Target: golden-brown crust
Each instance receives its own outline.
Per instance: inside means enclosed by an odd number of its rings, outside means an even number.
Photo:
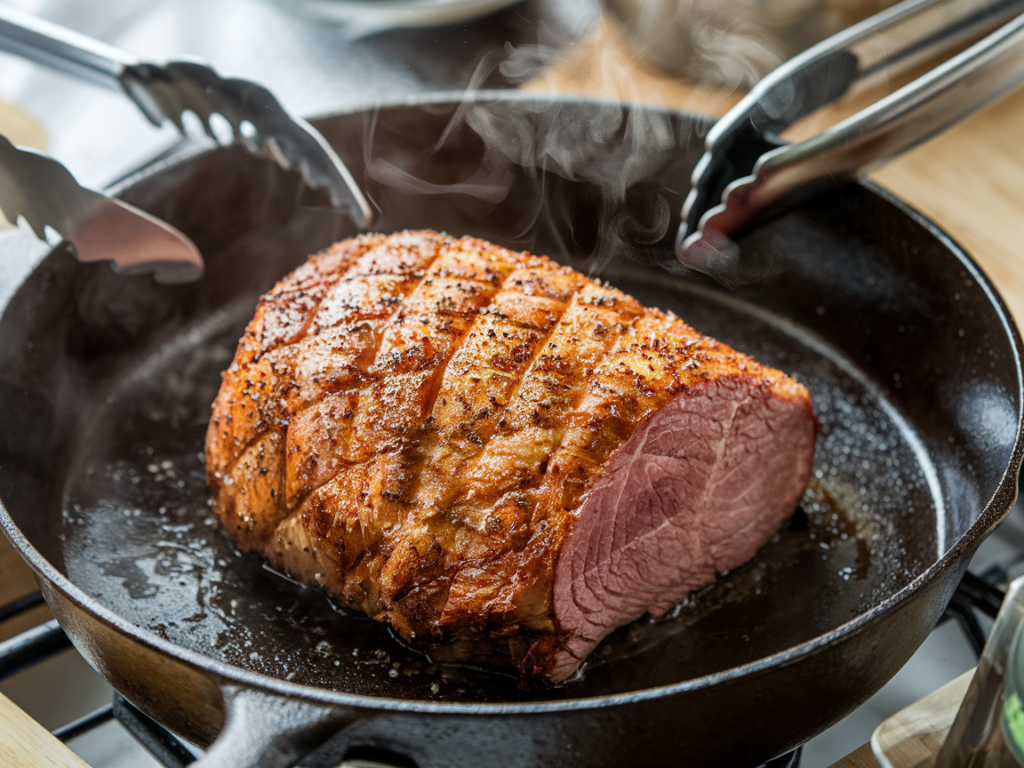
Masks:
[[[809,401],[803,387],[670,317],[543,257],[514,253],[474,238],[456,239],[430,232],[406,232],[391,236],[369,235],[339,244],[316,256],[263,297],[221,385],[207,437],[208,476],[216,511],[242,548],[262,552],[275,567],[329,590],[345,604],[391,623],[403,636],[435,641],[455,639],[460,654],[470,633],[489,661],[519,662],[534,637],[558,630],[551,609],[552,566],[577,510],[609,457],[652,412],[696,382],[741,376],[791,399]]]

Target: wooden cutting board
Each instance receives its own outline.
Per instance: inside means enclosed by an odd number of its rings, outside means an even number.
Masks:
[[[90,768],[87,764],[7,698],[0,693],[0,765],[13,768]]]
[[[872,740],[882,751],[894,768],[926,768],[932,764],[954,720],[973,677],[974,673],[972,669],[887,719],[876,730]],[[880,768],[870,744],[866,744],[855,752],[835,764],[830,768]]]
[[[974,257],[997,286],[1016,318],[1024,318],[1024,90],[1019,90],[1002,101],[951,130],[899,158],[871,176],[873,180],[902,198],[941,226]],[[720,116],[738,101],[743,93],[704,88],[672,77],[642,63],[621,37],[618,24],[606,16],[589,37],[574,47],[539,78],[525,85],[526,90],[558,94],[571,94],[659,105]],[[844,105],[815,115],[786,135],[798,138],[818,131],[913,76],[909,75],[893,81],[885,90],[866,93]]]

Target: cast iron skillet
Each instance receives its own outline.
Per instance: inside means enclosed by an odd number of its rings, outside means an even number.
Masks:
[[[63,247],[49,253],[13,292],[0,323],[0,525],[35,569],[50,607],[86,658],[135,705],[187,739],[212,747],[207,765],[287,765],[316,748],[315,766],[364,757],[399,766],[753,766],[795,747],[857,707],[900,668],[939,618],[974,549],[1011,509],[1022,452],[1020,336],[998,295],[973,262],[932,224],[876,188],[852,184],[785,216],[743,242],[744,266],[721,285],[673,271],[671,246],[678,213],[708,122],[683,114],[609,104],[488,94],[467,102],[439,99],[335,116],[317,122],[379,206],[381,231],[428,226],[549,254],[687,319],[694,326],[795,375],[809,387],[822,426],[812,487],[788,527],[754,559],[660,622],[641,621],[617,632],[596,651],[579,678],[552,690],[520,691],[513,679],[473,669],[437,666],[395,640],[383,625],[333,609],[324,596],[263,569],[258,558],[237,553],[209,515],[201,451],[210,402],[258,295],[311,252],[352,233],[345,222],[310,203],[295,177],[233,149],[194,154],[146,172],[123,189],[123,197],[180,227],[199,245],[210,266],[201,284],[170,288],[77,263]],[[9,241],[4,257],[27,271],[31,260]]]

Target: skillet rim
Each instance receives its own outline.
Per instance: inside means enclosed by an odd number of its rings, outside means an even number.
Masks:
[[[332,690],[281,680],[221,661],[176,644],[125,619],[83,591],[45,559],[20,531],[0,499],[0,529],[40,577],[91,616],[148,648],[216,676],[221,691],[234,683],[264,692],[334,706],[434,715],[530,715],[577,710],[600,709],[688,693],[794,664],[865,629],[879,616],[894,610],[934,583],[945,570],[957,566],[965,553],[973,551],[1009,513],[1017,496],[1017,481],[1024,450],[1024,340],[1008,308],[988,276],[960,244],[929,218],[872,181],[859,179],[854,182],[902,212],[940,242],[956,258],[983,291],[1012,344],[1018,389],[1017,433],[1006,470],[984,508],[966,532],[916,578],[867,611],[821,635],[777,653],[729,669],[672,684],[601,696],[521,702],[438,702],[421,699],[400,699]],[[447,91],[380,101],[312,117],[311,122],[378,110],[471,102],[512,101],[614,106],[662,111],[698,123],[714,124],[710,117],[658,105],[515,91],[483,90],[470,93]],[[109,191],[116,195],[147,178],[218,148],[186,147],[117,182]]]

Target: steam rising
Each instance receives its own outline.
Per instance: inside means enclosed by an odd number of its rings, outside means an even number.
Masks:
[[[815,0],[789,0],[790,9],[781,10],[782,2],[750,2],[730,0],[659,0],[640,2],[633,0],[616,0],[613,4],[626,21],[626,33],[640,55],[667,69],[682,73],[692,81],[731,87],[749,87],[787,58],[776,35],[768,27],[773,15],[782,12],[798,16],[815,4]]]
[[[651,258],[656,246],[663,260],[671,250],[691,166],[701,152],[708,123],[680,121],[669,109],[723,114],[739,97],[738,87],[749,84],[781,59],[773,39],[739,14],[723,23],[730,10],[719,0],[667,0],[638,4],[642,25],[674,30],[686,21],[687,44],[707,52],[691,62],[686,85],[675,83],[637,63],[655,47],[651,40],[636,42],[635,25],[622,27],[605,15],[586,38],[569,46],[541,24],[536,43],[508,44],[483,54],[457,108],[425,105],[424,110],[448,114],[448,122],[427,130],[410,124],[401,135],[406,147],[396,154],[389,136],[376,141],[376,115],[367,122],[364,156],[371,195],[381,207],[389,193],[406,198],[464,195],[483,204],[501,207],[500,225],[489,228],[488,235],[502,244],[565,256],[585,250],[592,259],[584,270],[597,270],[614,254],[640,252],[640,258]],[[756,279],[731,269],[734,259],[716,258],[710,266],[716,279],[728,284]],[[544,92],[545,96],[529,102],[505,91],[500,97],[480,91],[496,81],[523,87],[525,92]],[[588,214],[563,197],[574,184],[597,191]],[[452,234],[483,235],[466,215]],[[608,100],[582,104],[565,93],[582,93]],[[431,146],[416,145],[418,135],[441,136]],[[466,148],[479,145],[483,151],[468,158]],[[667,264],[673,271],[686,271],[680,264]],[[430,227],[430,217],[413,218]]]
[[[597,269],[614,252],[656,244],[673,234],[684,189],[667,191],[662,188],[667,166],[679,162],[685,151],[700,147],[702,139],[666,110],[638,108],[611,102],[581,104],[578,100],[495,97],[477,89],[497,71],[512,81],[529,81],[558,55],[553,47],[541,45],[507,46],[481,61],[462,102],[455,109],[436,142],[416,152],[385,155],[375,153],[376,117],[367,128],[365,160],[369,178],[393,192],[410,196],[465,195],[516,213],[504,239],[526,249],[536,247],[540,231],[558,240],[564,254],[579,253],[580,226],[598,229],[589,269]],[[566,201],[564,184],[554,188],[557,179],[595,190],[591,209],[581,214],[579,202]],[[466,147],[482,146],[479,156],[469,157]]]
[[[368,174],[374,179],[390,187],[402,190],[408,193],[420,195],[434,195],[458,192],[492,203],[498,203],[505,199],[511,185],[511,179],[506,164],[503,169],[486,160],[470,178],[455,185],[441,185],[417,178],[385,158],[374,158],[368,167]]]

